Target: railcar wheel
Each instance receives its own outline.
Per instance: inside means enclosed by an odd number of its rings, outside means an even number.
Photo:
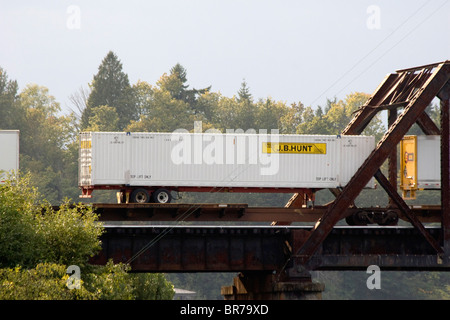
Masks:
[[[172,199],[172,197],[170,191],[166,189],[157,189],[154,193],[153,191],[152,198],[153,202],[158,203],[170,203]]]
[[[348,225],[353,226],[364,226],[371,222],[371,214],[365,211],[362,211],[362,210],[352,214],[345,219]]]
[[[137,203],[145,203],[149,202],[150,198],[150,196],[146,189],[135,189],[131,194],[130,198],[130,202]]]
[[[393,210],[389,210],[384,213],[383,212],[382,219],[377,223],[381,226],[393,226],[398,224],[399,217],[397,212]]]

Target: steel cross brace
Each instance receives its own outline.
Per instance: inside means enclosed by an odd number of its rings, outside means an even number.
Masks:
[[[440,96],[441,102],[441,165],[441,181],[442,185],[441,194],[442,220],[441,224],[442,226],[442,233],[445,253],[450,256],[450,88],[449,87],[441,98]]]
[[[417,228],[427,241],[439,254],[443,254],[443,250],[439,244],[428,232],[418,218],[414,215],[409,207],[397,192],[396,188],[393,187],[388,180],[382,173],[381,170],[376,170],[375,177],[380,184],[385,190],[395,203],[398,207],[408,218],[411,222],[415,228]]]
[[[427,78],[411,97],[403,111],[389,129],[372,152],[342,191],[319,220],[304,243],[293,257],[296,264],[305,265],[310,259],[317,249],[325,239],[337,222],[342,219],[345,211],[356,198],[364,187],[376,173],[392,151],[409,129],[417,120],[425,110],[429,104],[447,82],[450,77],[450,63],[446,62],[438,64],[433,73],[429,74]],[[374,105],[378,105],[384,101],[391,93],[395,93],[395,86],[390,88],[388,93],[381,92],[384,84],[395,80],[393,75],[386,77],[383,83],[360,111],[349,125],[344,131],[352,131],[348,129],[357,127],[361,132],[374,115],[367,106],[376,99]],[[358,120],[362,116],[362,120]]]

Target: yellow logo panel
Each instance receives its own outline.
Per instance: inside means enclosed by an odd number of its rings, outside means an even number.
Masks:
[[[279,143],[263,142],[262,149],[262,153],[281,153],[302,154],[326,154],[326,143]]]

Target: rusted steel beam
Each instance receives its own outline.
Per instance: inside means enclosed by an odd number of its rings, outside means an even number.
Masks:
[[[417,120],[420,115],[450,78],[450,63],[440,63],[423,83],[422,87],[416,89],[413,97],[394,123],[379,142],[376,147],[345,187],[342,192],[330,206],[325,214],[319,221],[309,237],[297,253],[296,258],[297,262],[304,265],[311,257],[330,232],[335,224],[342,218],[345,211],[381,166],[391,152],[393,147],[397,145],[410,128]]]
[[[397,186],[397,145],[393,149],[388,158],[388,175],[390,184],[394,186],[394,185]],[[389,127],[394,124],[397,119],[398,115],[397,109],[393,109],[395,110],[389,110],[388,113],[388,125]],[[395,207],[395,203],[392,198],[389,198],[389,207]]]
[[[99,221],[190,221],[216,221],[269,222],[273,221],[298,222],[314,222],[322,216],[326,209],[324,206],[316,206],[313,208],[296,208],[274,207],[247,207],[247,204],[180,204],[172,203],[170,204],[93,204],[94,210],[99,216]]]
[[[429,77],[435,67],[439,65],[447,63],[448,61],[440,63],[427,65],[423,67],[411,68],[398,71],[395,73],[387,75],[383,81],[374,92],[371,97],[358,111],[347,127],[343,130],[342,134],[352,135],[353,134],[360,134],[375,115],[379,111],[387,109],[390,110],[406,106],[416,93],[416,89],[422,87]],[[419,119],[420,125],[425,121],[425,126],[429,123],[422,115]],[[414,72],[421,71],[418,73]]]
[[[442,225],[444,248],[445,253],[449,256],[450,254],[450,89],[445,93],[441,93],[441,100],[440,104],[441,110],[441,182],[442,186],[441,189]]]
[[[376,108],[385,98],[386,93],[392,85],[398,79],[398,74],[388,74],[383,81],[377,88],[372,95],[368,100],[355,114],[352,120],[342,132],[342,134],[347,135],[359,135],[376,114],[379,110]]]
[[[290,223],[294,222],[315,223],[327,211],[327,206],[316,206],[313,208],[291,208],[269,207],[244,207],[236,206],[223,213],[221,208],[214,205],[214,209],[200,209],[199,204],[158,204],[154,207],[150,204],[94,204],[94,210],[99,216],[99,221],[103,222],[114,221],[130,222],[137,221],[142,222],[165,221],[188,222],[200,222],[207,221],[222,222],[226,221],[245,222],[261,222],[282,221]],[[440,206],[428,206],[417,206],[411,209],[415,216],[422,222],[441,222],[442,215]],[[365,208],[349,207],[343,215],[350,215],[362,210],[368,212],[385,212],[392,208],[384,208],[380,207],[370,208]],[[406,221],[409,221],[405,215],[398,211],[400,218]],[[59,211],[59,206],[53,206],[54,211]],[[194,208],[194,210],[187,211],[186,206]],[[168,205],[168,209],[163,207]]]
[[[404,201],[398,193],[396,189],[389,183],[388,179],[384,176],[380,170],[378,170],[375,175],[375,177],[380,184],[385,190],[388,194],[390,198],[394,201],[398,208],[405,214],[412,224],[436,251],[438,253],[444,253],[441,247],[437,241],[429,235],[422,223],[419,220],[412,212],[409,207]]]
[[[444,61],[435,63],[418,66],[403,69],[399,69],[395,71],[398,73],[401,73],[409,71],[415,71],[425,69],[432,67],[435,67],[439,65],[444,63],[448,63],[450,61],[448,60]]]
[[[440,130],[438,127],[425,111],[419,117],[417,121],[417,124],[426,135],[440,135]]]
[[[308,201],[312,201],[314,204],[315,198],[315,190],[311,190],[305,189],[301,192],[295,193],[284,206],[286,208],[306,208]],[[289,225],[294,221],[288,221],[280,220],[274,221],[276,220],[272,221],[271,225]]]

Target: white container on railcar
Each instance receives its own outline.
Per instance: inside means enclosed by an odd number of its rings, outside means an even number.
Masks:
[[[374,148],[375,144],[374,137],[370,136],[300,135],[287,135],[222,133],[164,133],[84,132],[80,135],[79,181],[80,187],[111,186],[221,187],[267,188],[332,188],[345,186]],[[373,178],[366,187],[373,188]]]
[[[7,176],[7,173],[17,172],[19,169],[19,130],[0,130],[0,184],[4,182],[4,180]]]

